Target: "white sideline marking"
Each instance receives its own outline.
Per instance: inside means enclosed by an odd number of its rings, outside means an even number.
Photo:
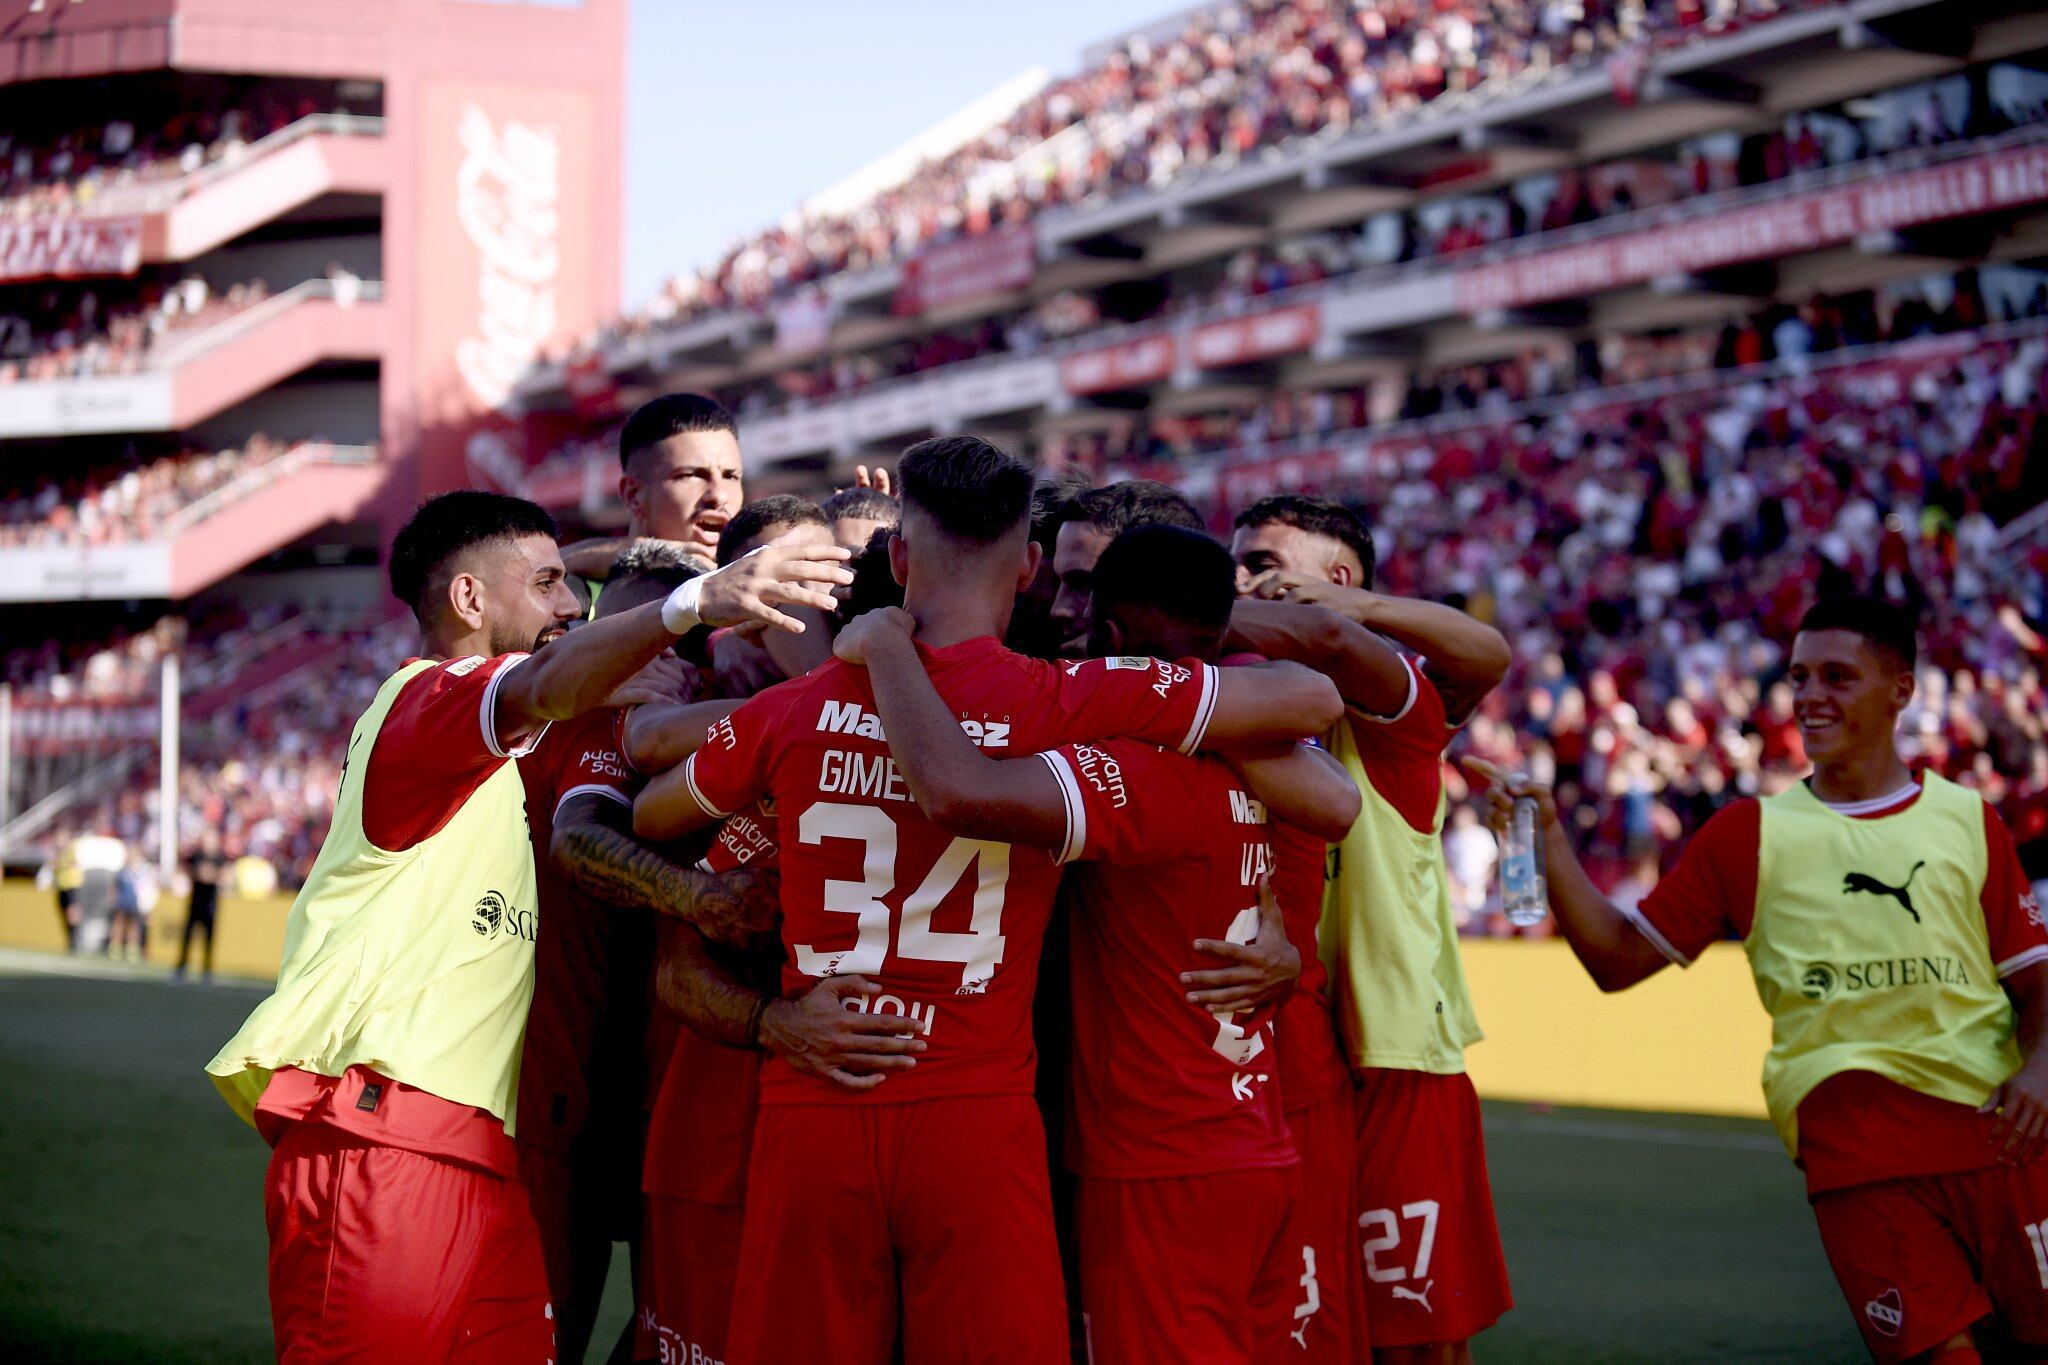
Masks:
[[[12,948],[0,947],[0,973],[37,974],[89,979],[150,982],[158,984],[173,984],[171,976],[161,968],[94,958],[84,958]],[[241,980],[216,978],[210,986],[249,990],[268,990],[267,986]],[[195,977],[189,984],[199,985]]]
[[[1525,1117],[1486,1118],[1484,1129],[1564,1137],[1580,1137],[1678,1146],[1707,1147],[1783,1154],[1783,1144],[1773,1136],[1615,1123],[1611,1124],[1569,1119],[1550,1119],[1529,1116]]]

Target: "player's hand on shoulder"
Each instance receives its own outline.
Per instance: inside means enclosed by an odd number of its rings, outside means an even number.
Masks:
[[[777,933],[780,917],[780,895],[779,874],[774,868],[744,868],[720,875],[701,878],[688,918],[710,940],[734,948],[758,948],[771,941]]]
[[[606,707],[621,708],[656,703],[670,703],[689,700],[695,670],[668,653],[652,660],[636,674],[618,687],[604,702]]]
[[[915,630],[915,618],[907,611],[899,607],[883,607],[866,612],[854,619],[841,629],[834,642],[834,655],[842,661],[860,666],[866,666],[869,647],[887,635],[894,634],[906,639],[913,638]]]
[[[1230,960],[1231,967],[1182,973],[1180,979],[1190,1002],[1221,1016],[1281,1001],[1291,992],[1302,968],[1301,956],[1286,935],[1284,919],[1267,878],[1261,878],[1259,893],[1260,923],[1254,940],[1245,944],[1203,938],[1194,940],[1194,947],[1201,952]]]
[[[792,531],[698,580],[697,616],[702,622],[715,626],[731,626],[755,620],[779,629],[802,633],[803,623],[778,609],[790,605],[810,606],[830,614],[837,605],[831,588],[851,584],[854,576],[843,564],[851,557],[847,550]]]
[[[1538,828],[1542,830],[1554,825],[1558,819],[1553,792],[1550,786],[1521,773],[1508,773],[1487,760],[1469,756],[1461,760],[1463,766],[1487,784],[1484,795],[1487,821],[1497,834],[1506,834],[1515,801],[1522,796],[1532,797],[1537,803]]]
[[[772,1001],[763,1013],[758,1037],[763,1047],[785,1059],[796,1070],[824,1078],[851,1090],[867,1090],[881,1084],[892,1073],[912,1069],[927,1045],[917,1036],[922,1026],[906,1016],[860,1012],[847,1006],[849,1000],[878,995],[881,988],[862,976],[850,975],[824,978],[802,997]]]

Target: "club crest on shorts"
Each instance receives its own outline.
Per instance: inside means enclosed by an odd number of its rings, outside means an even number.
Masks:
[[[1902,1298],[1895,1286],[1864,1304],[1864,1314],[1874,1330],[1884,1337],[1896,1337],[1902,1329],[1904,1314]]]

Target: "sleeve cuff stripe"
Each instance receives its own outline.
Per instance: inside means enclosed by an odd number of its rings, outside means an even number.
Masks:
[[[1658,931],[1640,911],[1624,909],[1623,914],[1667,959],[1681,967],[1690,967],[1692,960],[1676,949],[1662,933]]]
[[[1380,716],[1361,710],[1357,713],[1365,719],[1376,724],[1393,724],[1403,719],[1412,709],[1419,697],[1418,666],[1414,660],[1404,658],[1403,663],[1407,674],[1408,688],[1406,698],[1400,708],[1392,715]]]
[[[695,761],[697,756],[694,752],[686,759],[683,770],[685,782],[692,797],[705,812],[715,817],[722,818],[732,813],[721,809],[706,798],[698,784],[695,773]]]
[[[497,734],[495,715],[498,694],[502,680],[531,656],[519,654],[511,657],[493,673],[486,685],[481,702],[480,717],[483,738],[488,752],[499,758],[517,759],[532,754],[550,727],[545,723],[521,745],[508,750],[500,745]]]
[[[2048,962],[2048,945],[2036,945],[1997,964],[1995,970],[1997,976],[2002,979],[2037,963]]]
[[[1217,702],[1218,680],[1216,669],[1209,665],[1201,665],[1201,687],[1194,721],[1179,750],[1183,755],[1191,755],[1199,748],[1205,737]]]
[[[1056,860],[1062,864],[1073,861],[1079,857],[1086,845],[1086,820],[1085,807],[1076,778],[1063,755],[1049,750],[1041,754],[1059,784],[1066,815],[1066,837]]]
[[[587,783],[577,785],[565,791],[558,800],[554,813],[555,818],[559,818],[562,807],[570,800],[581,795],[597,795],[616,801],[630,809],[632,802],[624,793],[613,787],[601,784]]]

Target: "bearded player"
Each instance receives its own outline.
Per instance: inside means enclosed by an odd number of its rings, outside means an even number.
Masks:
[[[697,622],[793,624],[774,604],[829,602],[843,552],[771,550],[649,605],[585,627],[529,658],[529,650],[578,615],[546,512],[517,498],[458,491],[423,503],[392,546],[392,587],[419,621],[423,652],[386,682],[353,732],[328,838],[290,914],[277,987],[206,1068],[230,1106],[274,1146],[266,1181],[270,1292],[278,1354],[286,1359],[547,1360],[555,1354],[544,1267],[513,1150],[518,1063],[532,986],[536,904],[534,861],[514,757],[531,752],[550,724],[596,709]]]
[[[1330,674],[1345,698],[1347,716],[1329,735],[1330,749],[1351,773],[1365,801],[1360,818],[1333,851],[1319,936],[1336,980],[1336,1006],[1356,1079],[1355,1244],[1363,1256],[1364,1335],[1380,1362],[1460,1360],[1469,1355],[1468,1339],[1507,1311],[1511,1300],[1487,1173],[1478,1099],[1465,1070],[1464,1049],[1480,1035],[1459,957],[1441,839],[1445,805],[1441,754],[1451,738],[1508,667],[1507,645],[1498,633],[1450,607],[1372,593],[1373,542],[1362,522],[1341,504],[1289,494],[1263,500],[1239,515],[1232,546],[1253,599],[1325,607],[1326,612],[1260,618],[1255,608],[1232,623],[1242,645],[1268,657],[1299,659]]]
[[[667,838],[769,797],[782,857],[784,996],[829,975],[869,975],[882,990],[866,1009],[916,1018],[927,1049],[873,1090],[850,1092],[771,1060],[764,1067],[729,1357],[735,1363],[831,1358],[885,1363],[899,1347],[906,1362],[1064,1359],[1068,1348],[1028,1025],[1038,952],[1059,870],[1049,854],[945,835],[918,812],[892,762],[864,672],[836,661],[754,698],[731,716],[681,768],[649,785],[636,804],[636,830]],[[1192,751],[1207,736],[1246,741],[1283,739],[1337,711],[1334,689],[1307,670],[1217,670],[1147,659],[1081,662],[1062,668],[1013,655],[998,643],[1018,592],[1038,568],[1027,534],[1030,468],[975,437],[941,437],[913,446],[898,467],[905,514],[890,559],[919,627],[934,683],[986,750],[1005,754],[1128,735]]]
[[[1077,864],[1064,886],[1072,907],[1075,1029],[1067,1161],[1078,1177],[1080,1291],[1090,1360],[1168,1360],[1241,1361],[1290,1359],[1298,1260],[1286,1235],[1292,1204],[1328,1193],[1301,1185],[1280,1102],[1270,1001],[1292,983],[1301,963],[1270,890],[1269,808],[1327,839],[1343,837],[1360,799],[1341,767],[1306,745],[1228,764],[1119,740],[1000,762],[981,754],[931,687],[912,642],[907,614],[876,614],[840,636],[835,652],[867,666],[906,781],[924,812],[953,833],[1046,848]],[[1179,657],[1215,657],[1232,614],[1234,568],[1227,552],[1200,533],[1161,526],[1130,531],[1104,551],[1096,575],[1096,648],[1149,649]],[[1219,975],[1205,954],[1238,959]]]
[[[1578,863],[1547,787],[1472,762],[1489,779],[1496,818],[1504,821],[1518,795],[1539,803],[1551,906],[1563,934],[1602,991],[1626,989],[1673,962],[1686,967],[1718,938],[1740,938],[1774,1031],[1762,1081],[1771,1119],[1802,1172],[1828,1257],[1871,1354],[1881,1361],[1977,1362],[1980,1344],[2036,1360],[2048,1345],[2048,934],[2004,823],[1982,797],[1929,772],[1916,779],[1897,754],[1894,731],[1914,692],[1915,622],[1904,608],[1869,596],[1823,600],[1804,616],[1787,671],[1812,776],[1777,795],[1731,803],[1705,824],[1636,912],[1623,911],[1595,890]]]

